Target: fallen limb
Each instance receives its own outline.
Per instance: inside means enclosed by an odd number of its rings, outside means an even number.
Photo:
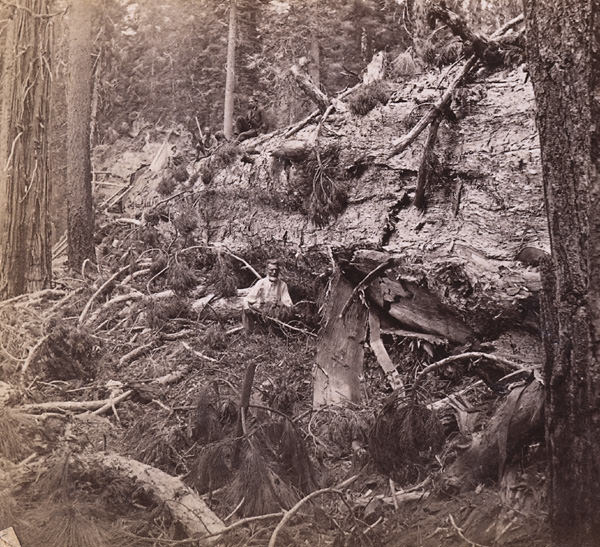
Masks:
[[[498,356],[486,353],[478,352],[466,352],[466,353],[450,356],[429,365],[418,374],[413,385],[413,389],[416,389],[417,387],[429,373],[445,366],[455,361],[467,359],[486,359],[509,367],[515,369],[521,369],[523,365]]]
[[[425,206],[425,191],[435,173],[438,162],[434,150],[435,145],[437,141],[437,136],[440,123],[442,117],[438,116],[431,122],[428,136],[424,148],[422,158],[417,177],[417,186],[414,201],[415,206],[420,210],[424,210]]]
[[[95,300],[105,291],[109,288],[116,279],[123,273],[130,269],[130,265],[127,265],[116,272],[106,281],[102,284],[90,298],[84,307],[79,317],[78,322],[79,325],[83,324],[90,309]]]
[[[471,71],[477,64],[479,59],[476,55],[472,55],[466,62],[450,84],[440,99],[427,113],[392,149],[388,156],[390,158],[399,154],[412,144],[425,128],[435,119],[439,117],[448,106],[457,87],[460,86]],[[500,37],[509,29],[523,20],[523,16],[520,15],[507,23],[492,35],[490,39],[495,39]]]
[[[316,119],[321,113],[319,109],[310,114],[305,118],[296,124],[286,131],[283,138],[288,138],[292,136],[308,125],[312,121]],[[364,84],[360,83],[346,90],[336,97],[338,101],[346,97],[363,85]]]
[[[152,348],[153,344],[149,343],[135,348],[120,358],[119,363],[119,368],[145,354]]]
[[[30,350],[29,353],[22,366],[21,375],[24,375],[27,371],[29,367],[37,355],[40,349],[43,345],[48,339],[50,335],[46,335],[38,341]]]
[[[466,62],[450,84],[440,99],[414,127],[394,146],[388,156],[390,158],[403,152],[408,146],[412,144],[427,126],[434,120],[439,117],[448,105],[449,105],[455,90],[460,86],[466,77],[475,66],[478,60],[474,54]]]
[[[497,66],[503,62],[503,56],[497,44],[481,34],[477,33],[470,29],[466,21],[461,17],[447,8],[444,4],[434,4],[430,9],[431,14],[450,28],[450,30],[464,42],[471,45],[476,56],[486,65]]]
[[[330,98],[317,87],[307,74],[301,72],[297,66],[293,66],[290,71],[294,79],[303,92],[316,104],[320,112],[324,112],[330,104]]]
[[[118,396],[110,399],[103,405],[92,413],[95,415],[101,415],[110,410],[113,410],[113,414],[114,412],[116,416],[115,405],[129,398],[133,394],[133,390],[127,390]]]
[[[216,363],[220,362],[218,360],[208,356],[198,351],[193,349],[190,345],[185,342],[182,342],[182,345],[187,351],[200,358],[207,361]]]
[[[404,385],[400,376],[389,356],[381,338],[380,321],[376,313],[369,311],[369,322],[370,344],[371,348],[375,355],[379,364],[385,373],[392,388],[397,391],[399,396],[403,397],[405,393]]]
[[[235,522],[232,524],[224,528],[220,531],[209,535],[203,536],[199,539],[206,539],[221,535],[245,525],[265,520],[270,520],[276,518],[280,518],[286,513],[282,512],[275,513],[271,513],[250,517],[245,518]]]
[[[290,510],[286,511],[283,517],[274,530],[269,542],[268,547],[275,547],[277,538],[277,536],[286,524],[299,510],[307,502],[320,495],[328,493],[333,493],[340,496],[344,496],[341,490],[349,485],[357,479],[359,475],[354,475],[333,488],[326,488],[318,490],[306,496],[296,503]]]
[[[174,522],[179,524],[189,537],[208,538],[221,534],[226,530],[223,522],[216,516],[199,496],[179,479],[168,474],[158,469],[129,458],[112,453],[98,453],[78,456],[79,461],[85,465],[100,469],[112,474],[116,473],[122,477],[131,480],[156,500],[167,508]]]
[[[16,304],[25,301],[29,302],[43,299],[43,298],[57,296],[64,296],[67,292],[63,290],[53,289],[43,289],[36,292],[23,294],[4,300],[0,301],[0,307],[3,307],[7,305]]]
[[[114,297],[106,302],[91,315],[88,321],[88,323],[92,324],[96,322],[103,312],[107,310],[114,305],[132,300],[139,300],[143,298],[144,294],[138,291],[134,291],[128,294],[120,295]]]

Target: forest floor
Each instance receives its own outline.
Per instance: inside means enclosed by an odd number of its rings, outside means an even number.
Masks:
[[[302,509],[277,535],[276,545],[388,545],[392,546],[547,545],[543,493],[543,449],[537,445],[527,447],[517,463],[505,469],[499,484],[480,484],[475,489],[447,488],[442,475],[465,441],[451,415],[443,418],[445,437],[438,454],[423,456],[409,475],[395,473],[396,483],[374,465],[368,436],[376,418],[391,391],[372,353],[366,354],[363,405],[312,411],[312,372],[317,342],[313,335],[282,329],[249,335],[239,330],[239,318],[217,321],[209,306],[194,312],[188,297],[138,298],[136,291],[145,292],[156,274],[149,270],[138,276],[122,271],[112,286],[104,284],[119,267],[115,262],[109,271],[85,279],[57,278],[56,289],[4,302],[0,310],[6,328],[2,331],[3,368],[8,405],[0,417],[0,487],[3,499],[0,509],[0,529],[13,525],[24,547],[194,544],[168,511],[168,500],[157,498],[140,483],[90,463],[87,456],[116,453],[158,468],[195,489],[225,525],[248,522],[216,537],[218,546],[267,545],[285,510],[314,489],[331,488]],[[440,376],[432,375],[425,386],[431,400],[472,385],[467,401],[480,418],[474,429],[483,427],[498,398],[483,385],[452,370]],[[428,357],[413,341],[395,344],[394,362],[404,363],[406,374]],[[236,431],[245,374],[251,365],[257,366],[242,437]],[[54,401],[75,403],[72,409],[56,404],[33,406]],[[338,493],[334,487],[350,478],[351,483]],[[267,514],[264,519],[243,521],[248,517]],[[86,411],[85,402],[102,401]],[[24,348],[34,348],[22,358]]]

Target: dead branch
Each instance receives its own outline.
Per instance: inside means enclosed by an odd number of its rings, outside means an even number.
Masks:
[[[151,349],[152,345],[153,344],[149,343],[135,348],[120,358],[119,363],[119,368],[145,354]]]
[[[102,314],[104,312],[108,309],[115,305],[120,303],[125,302],[132,300],[139,300],[144,297],[143,293],[136,290],[130,293],[116,296],[109,300],[96,310],[90,317],[88,321],[89,324],[94,324]]]
[[[321,112],[318,110],[313,112],[305,118],[296,124],[286,131],[283,138],[288,138],[292,136],[308,125],[312,121],[318,117]],[[364,84],[360,83],[346,90],[337,96],[337,100],[341,100],[349,95]]]
[[[457,87],[459,87],[479,61],[477,55],[471,55],[462,68],[448,87],[440,99],[427,113],[392,149],[388,156],[390,158],[399,154],[412,144],[421,133],[432,121],[440,116],[450,103],[453,94]],[[523,16],[521,15],[508,22],[491,36],[491,39],[496,39],[502,36],[508,30],[523,20]]]
[[[342,319],[353,300],[361,289],[365,287],[375,278],[382,273],[387,269],[392,266],[394,262],[394,258],[390,258],[384,262],[380,264],[365,276],[356,286],[347,300],[344,304],[338,318]]]
[[[402,337],[411,338],[421,339],[429,342],[433,344],[445,344],[448,342],[445,338],[429,334],[411,331],[403,329],[395,328],[387,328],[380,331],[384,334],[402,336]]]
[[[431,122],[428,136],[424,148],[421,162],[418,173],[417,182],[417,186],[414,201],[415,206],[422,211],[425,207],[425,191],[436,171],[437,159],[435,155],[434,148],[437,141],[437,136],[440,123],[442,117],[438,116]]]
[[[457,533],[462,540],[469,544],[469,547],[487,547],[487,546],[480,544],[466,538],[461,528],[457,526],[451,513],[448,517],[450,523]]]
[[[444,110],[449,105],[455,90],[459,87],[470,72],[476,65],[478,61],[477,57],[473,55],[466,62],[450,84],[440,99],[427,113],[397,144],[393,146],[392,150],[388,155],[388,159],[399,154],[412,144],[425,128],[434,120],[439,117]]]
[[[464,42],[470,45],[478,59],[487,65],[493,66],[497,66],[502,63],[503,57],[497,43],[491,41],[483,35],[477,33],[470,29],[466,21],[461,17],[447,8],[443,2],[432,6],[429,11],[433,16],[448,26],[450,30]]]
[[[103,406],[114,399],[102,399],[104,400],[80,401],[65,401],[38,403],[29,403],[16,408],[20,411],[34,412],[54,411],[61,412],[84,411],[93,411]]]
[[[509,367],[515,369],[522,369],[522,364],[514,362],[504,358],[495,355],[479,352],[468,352],[456,355],[453,355],[436,362],[429,365],[418,374],[413,385],[413,389],[415,389],[431,371],[437,370],[455,361],[467,359],[486,359]]]
[[[403,397],[405,393],[404,385],[396,367],[391,360],[381,339],[380,323],[378,315],[371,310],[369,314],[370,345],[372,350],[375,355],[380,366],[385,373],[392,388],[397,391],[399,396]]]
[[[215,359],[193,349],[190,345],[185,342],[182,342],[182,346],[189,352],[201,359],[212,362],[217,363],[218,361],[219,360]]]
[[[255,522],[277,518],[280,518],[286,513],[282,512],[275,513],[271,513],[250,517],[245,518],[235,522],[229,526],[224,528],[220,531],[209,535],[203,536],[199,539],[205,539],[224,534],[245,525],[254,523]]]
[[[294,79],[303,92],[316,104],[320,112],[324,112],[330,104],[330,98],[317,87],[307,74],[301,72],[298,66],[293,66],[290,71]]]
[[[179,523],[187,535],[191,537],[211,537],[222,534],[225,528],[223,522],[213,513],[202,499],[179,479],[151,466],[142,463],[113,453],[99,453],[79,456],[80,461],[84,464],[108,471],[112,473],[116,472],[133,481],[159,502],[164,504],[168,509],[175,523]]]
[[[129,398],[133,394],[133,390],[127,390],[118,396],[110,399],[106,401],[106,403],[92,413],[95,415],[101,415],[110,410],[113,410],[113,414],[114,412],[116,416],[116,411],[115,407],[118,403],[123,401]]]
[[[82,325],[91,307],[94,302],[104,291],[108,289],[115,280],[123,273],[130,269],[130,265],[127,265],[116,272],[106,281],[101,285],[88,301],[84,307],[79,317],[78,321],[78,325]]]
[[[348,486],[357,479],[359,475],[354,475],[333,488],[326,488],[318,490],[306,496],[296,503],[290,510],[286,511],[283,517],[274,530],[269,542],[268,547],[275,547],[277,538],[277,536],[286,524],[299,510],[307,502],[320,495],[327,493],[332,493],[344,497],[343,492],[340,490]]]
[[[29,367],[37,355],[40,349],[43,345],[48,339],[50,335],[47,335],[42,338],[31,348],[27,357],[22,366],[21,375],[25,375]]]

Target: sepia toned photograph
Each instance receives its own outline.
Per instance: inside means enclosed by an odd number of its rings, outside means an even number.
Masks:
[[[600,0],[0,0],[0,547],[600,547],[600,171]]]

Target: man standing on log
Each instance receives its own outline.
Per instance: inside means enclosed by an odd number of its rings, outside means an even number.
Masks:
[[[279,260],[272,259],[267,262],[267,276],[261,279],[253,286],[250,289],[244,300],[242,315],[242,322],[245,330],[248,334],[254,331],[257,323],[264,324],[266,318],[271,317],[278,319],[284,319],[288,316],[293,304],[288,289],[287,284],[279,278],[280,270]]]

